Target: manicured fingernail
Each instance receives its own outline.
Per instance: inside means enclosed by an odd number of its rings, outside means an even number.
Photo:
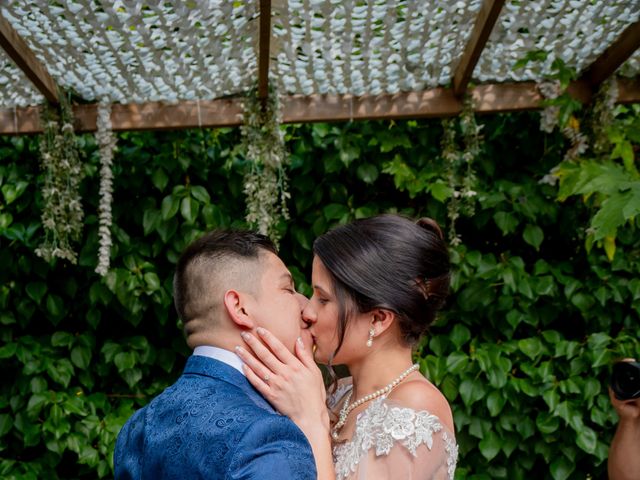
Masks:
[[[266,331],[264,328],[260,327],[259,326],[256,330],[258,334],[263,335],[267,332]]]
[[[251,339],[251,335],[249,333],[245,332],[241,332],[240,334],[242,338],[246,341]]]
[[[236,353],[241,354],[243,353],[243,349],[239,346],[235,346],[235,349]]]
[[[299,344],[301,349],[305,349],[305,347],[303,341],[301,337],[298,337],[297,340],[298,344]]]

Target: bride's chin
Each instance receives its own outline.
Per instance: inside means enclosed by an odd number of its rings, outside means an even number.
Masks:
[[[311,349],[313,353],[313,357],[315,362],[319,364],[326,364],[326,362],[318,348],[317,344],[314,342],[312,345]]]

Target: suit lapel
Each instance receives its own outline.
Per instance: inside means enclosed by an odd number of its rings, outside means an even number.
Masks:
[[[276,412],[273,408],[249,382],[244,375],[234,368],[218,360],[203,356],[193,355],[188,358],[183,374],[192,374],[205,376],[234,385],[242,389],[252,401],[262,408],[271,412]]]

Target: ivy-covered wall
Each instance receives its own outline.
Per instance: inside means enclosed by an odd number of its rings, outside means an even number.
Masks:
[[[98,154],[93,136],[80,136],[86,178],[80,183],[86,219],[77,267],[58,260],[50,265],[34,254],[43,236],[37,138],[0,138],[0,477],[8,479],[102,478],[112,476],[112,451],[119,428],[130,415],[178,377],[188,354],[172,304],[170,276],[179,253],[191,240],[212,227],[244,226],[243,174],[247,167],[238,152],[239,129],[121,134],[114,164],[113,242],[111,272],[103,279],[94,272],[97,261]],[[476,165],[476,213],[458,218],[456,226],[463,243],[450,247],[455,269],[451,298],[443,314],[417,352],[424,373],[441,388],[453,405],[460,451],[457,479],[571,479],[600,478],[605,475],[607,450],[616,420],[606,392],[610,363],[619,356],[640,355],[640,237],[636,218],[617,231],[615,256],[610,263],[601,247],[585,251],[585,230],[592,214],[579,196],[557,202],[557,187],[539,181],[563,158],[565,146],[561,136],[540,133],[538,113],[481,117],[484,139]],[[281,254],[293,272],[299,289],[308,293],[312,240],[334,224],[385,211],[432,217],[447,226],[447,169],[441,154],[442,127],[439,120],[286,126],[286,140],[293,159],[289,172],[291,220],[282,226]]]

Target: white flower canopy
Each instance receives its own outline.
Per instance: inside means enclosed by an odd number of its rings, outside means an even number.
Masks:
[[[80,130],[95,130],[97,101],[114,103],[112,114],[113,130],[228,125],[241,123],[241,96],[259,82],[261,95],[265,95],[268,76],[283,97],[284,122],[370,118],[389,118],[451,115],[460,111],[462,94],[469,89],[477,111],[504,111],[538,107],[540,98],[534,86],[552,71],[553,60],[560,59],[580,74],[571,91],[585,101],[603,80],[615,73],[627,79],[620,82],[621,101],[640,101],[640,0],[394,0],[390,1],[318,0],[175,0],[171,1],[97,0],[8,0],[0,8],[0,44],[7,53],[0,52],[0,133],[30,133],[40,130],[35,107],[58,96],[56,85],[91,104],[75,108]],[[534,50],[548,52],[547,58],[514,70],[515,63]]]

